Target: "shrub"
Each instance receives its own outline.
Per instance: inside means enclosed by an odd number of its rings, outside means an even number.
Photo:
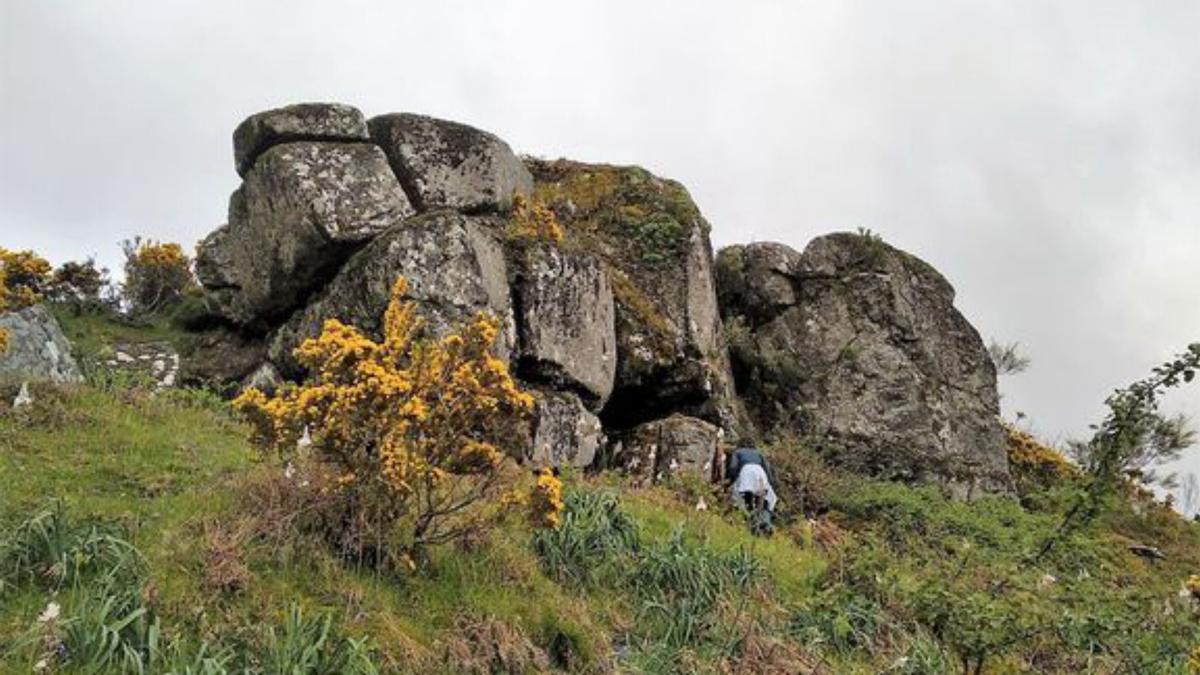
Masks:
[[[108,270],[104,268],[97,268],[94,258],[89,258],[81,262],[69,261],[59,266],[54,272],[50,284],[51,296],[55,301],[69,304],[78,311],[99,309],[105,306],[103,298],[105,289],[109,287]]]
[[[9,309],[19,309],[40,302],[47,294],[50,288],[51,279],[50,275],[51,267],[47,261],[32,251],[11,251],[0,247],[0,267],[4,281],[3,286],[0,290]]]
[[[178,243],[163,243],[137,238],[121,242],[125,260],[125,280],[122,288],[124,297],[134,313],[148,313],[160,311],[179,302],[195,283],[190,269],[191,262]]]
[[[1082,476],[1082,472],[1059,451],[1040,442],[1029,434],[1012,427],[1006,427],[1007,437],[1007,450],[1010,472],[1013,476],[1019,491],[1023,495],[1038,490],[1052,488]]]
[[[411,566],[426,546],[450,541],[479,526],[489,509],[479,508],[500,493],[502,460],[518,454],[527,434],[525,423],[533,407],[533,398],[518,388],[505,363],[491,353],[500,326],[495,319],[481,314],[455,332],[437,340],[415,341],[419,324],[414,303],[403,301],[407,283],[401,278],[394,286],[384,320],[383,340],[377,343],[358,330],[334,320],[327,321],[319,338],[307,340],[296,350],[296,356],[316,377],[305,385],[283,388],[271,398],[252,388],[233,403],[252,423],[256,443],[290,456],[307,429],[315,453],[340,471],[337,488],[347,509],[339,543],[345,552],[365,560]]]
[[[841,482],[841,474],[827,465],[819,455],[806,447],[793,442],[780,442],[771,447],[769,456],[779,483],[776,487],[784,508],[798,515],[816,516],[825,513],[830,509],[833,497]]]
[[[50,267],[49,263],[30,251],[16,252],[0,247],[0,314],[10,311],[18,310],[38,302],[42,299],[46,289]],[[9,338],[7,330],[0,329],[0,353],[7,349]]]
[[[509,228],[509,237],[519,241],[543,241],[556,244],[561,243],[564,237],[564,232],[554,212],[540,201],[525,196],[521,194],[514,194],[513,206]]]

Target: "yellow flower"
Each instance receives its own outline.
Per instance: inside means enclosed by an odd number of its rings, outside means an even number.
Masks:
[[[420,324],[413,303],[404,299],[408,284],[401,278],[395,284],[383,320],[383,341],[377,342],[353,327],[332,319],[325,322],[320,335],[301,344],[294,353],[313,375],[302,385],[284,388],[271,397],[251,388],[234,400],[234,408],[251,424],[257,445],[282,452],[292,452],[305,427],[312,431],[312,449],[322,460],[338,465],[339,487],[388,502],[380,511],[411,525],[410,539],[418,540],[422,512],[436,519],[443,510],[467,517],[462,508],[446,509],[466,498],[479,500],[498,497],[501,482],[493,480],[506,457],[519,456],[527,437],[527,420],[533,408],[533,397],[519,389],[505,362],[492,354],[500,324],[493,318],[481,314],[440,340],[415,341]],[[435,528],[424,522],[421,533]],[[562,501],[554,491],[552,503]]]
[[[530,521],[536,527],[550,529],[556,528],[561,522],[561,515],[564,505],[562,499],[562,482],[551,469],[545,468],[539,472],[529,497]]]

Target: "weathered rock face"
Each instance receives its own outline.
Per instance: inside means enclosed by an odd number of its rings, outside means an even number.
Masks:
[[[469,214],[510,210],[514,192],[528,194],[532,188],[532,179],[529,172],[504,141],[491,134],[463,124],[408,113],[394,113],[372,118],[368,123],[372,139],[384,150],[396,175],[421,211],[449,207]]]
[[[855,470],[888,478],[940,482],[965,495],[977,490],[1004,490],[1009,482],[993,364],[978,333],[953,306],[954,290],[933,268],[914,257],[869,237],[843,233],[816,238],[801,255],[776,244],[754,244],[723,249],[717,263],[723,313],[731,336],[731,351],[739,390],[760,428],[778,434],[797,434],[825,448],[835,460]]]
[[[239,175],[245,177],[258,157],[270,147],[284,143],[302,141],[338,141],[342,142],[369,141],[369,135],[365,119],[361,112],[352,106],[334,103],[301,103],[252,115],[242,122],[234,132],[233,139],[235,166]]]
[[[531,449],[524,461],[532,467],[553,466],[557,467],[570,466],[581,468],[590,466],[604,442],[604,435],[600,421],[593,413],[586,409],[578,397],[572,393],[548,390],[535,392],[536,400]]]
[[[352,257],[307,307],[297,312],[278,331],[270,344],[270,358],[285,375],[294,376],[301,372],[291,353],[304,339],[317,336],[325,319],[334,318],[379,337],[383,315],[396,277],[403,276],[409,281],[408,297],[416,302],[427,332],[439,336],[482,310],[500,319],[503,328],[496,347],[503,358],[508,359],[515,339],[504,252],[492,230],[498,225],[483,218],[466,216],[452,211],[440,211],[412,218],[390,229]]]
[[[225,316],[239,324],[265,326],[288,313],[311,292],[321,285],[355,249],[414,212],[381,151],[372,145],[317,142],[276,144],[260,156],[230,201],[229,223],[201,242],[197,257],[197,275]]]
[[[613,296],[607,275],[594,256],[564,250],[554,245],[529,246],[516,252],[517,259],[513,267],[513,292],[518,333],[517,372],[524,380],[549,384],[559,389],[576,392],[591,410],[600,410],[612,392],[617,361]]]
[[[58,383],[82,382],[83,376],[71,353],[71,348],[57,321],[43,305],[35,305],[17,311],[0,314],[0,328],[8,333],[8,345],[6,350],[0,353],[0,379],[18,381],[46,381]]]
[[[617,357],[614,391],[601,415],[607,425],[624,429],[678,411],[732,427],[740,423],[724,346],[713,280],[708,226],[687,193],[680,184],[658,178],[639,168],[581,164],[562,160],[551,162],[528,160],[536,180],[535,197],[551,206],[569,233],[579,238],[580,244],[604,263],[612,284],[615,302]]]
[[[643,424],[621,433],[614,442],[607,463],[628,473],[657,481],[672,475],[690,474],[705,479],[712,479],[722,432],[714,425],[699,419],[676,414],[666,418]]]
[[[235,393],[239,382],[245,379],[262,364],[266,353],[266,345],[263,339],[244,335],[223,327],[198,335],[187,344],[180,355],[179,381],[186,386],[202,386],[229,394]]]

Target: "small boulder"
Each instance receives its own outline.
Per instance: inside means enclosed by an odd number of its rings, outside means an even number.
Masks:
[[[352,257],[307,307],[295,313],[274,335],[268,355],[285,376],[294,377],[302,372],[292,353],[305,339],[319,336],[324,320],[334,318],[363,330],[377,339],[381,336],[382,321],[395,280],[403,275],[409,283],[407,297],[416,302],[426,333],[439,336],[482,311],[499,318],[502,328],[496,352],[507,361],[511,354],[514,332],[505,261],[501,245],[492,231],[497,224],[449,211],[440,211],[412,218],[390,229]]]
[[[722,434],[718,427],[701,419],[676,414],[666,418],[646,423],[618,434],[609,455],[609,464],[626,472],[659,481],[671,475],[692,475],[707,480],[712,480]]]
[[[379,148],[370,145],[317,142],[300,142],[274,146],[263,154],[230,200],[229,223],[211,234],[198,246],[197,275],[224,316],[238,323],[261,328],[284,316],[326,279],[358,248],[414,212]]]
[[[273,395],[283,382],[281,375],[271,362],[267,361],[261,364],[243,380],[239,392],[252,388],[256,389],[268,395]]]
[[[368,123],[371,137],[385,152],[395,173],[419,210],[425,211],[440,208],[452,208],[466,213],[505,212],[511,208],[513,193],[529,194],[532,189],[532,176],[505,142],[490,133],[459,123],[409,113],[394,113],[374,117]]]
[[[0,353],[0,379],[16,381],[46,381],[58,383],[73,383],[83,381],[83,375],[71,352],[71,347],[56,319],[44,306],[40,304],[0,315],[0,330],[8,332],[8,344],[6,349]]]
[[[568,466],[583,468],[590,466],[604,441],[604,434],[599,419],[585,407],[577,396],[569,392],[535,391],[535,407],[531,448],[525,462],[535,467],[553,466],[558,467]]]
[[[250,116],[237,127],[233,135],[235,165],[238,175],[245,177],[259,156],[271,147],[284,143],[303,141],[369,142],[369,134],[364,116],[358,109],[348,105],[333,103],[301,103],[258,113]]]
[[[524,379],[576,392],[590,409],[597,410],[603,406],[612,390],[616,367],[616,346],[613,295],[607,276],[598,260],[592,255],[565,251],[554,245],[529,246],[517,253],[513,288],[518,336],[517,372]]]

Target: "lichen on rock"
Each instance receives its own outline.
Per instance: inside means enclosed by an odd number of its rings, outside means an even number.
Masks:
[[[717,264],[723,313],[731,338],[731,351],[738,390],[759,428],[775,435],[802,436],[846,468],[887,478],[942,483],[964,497],[981,490],[1007,490],[1009,482],[1003,432],[1000,426],[995,370],[978,333],[953,306],[954,290],[931,266],[870,236],[841,233],[815,238],[801,254],[776,244],[753,244],[721,250]]]

